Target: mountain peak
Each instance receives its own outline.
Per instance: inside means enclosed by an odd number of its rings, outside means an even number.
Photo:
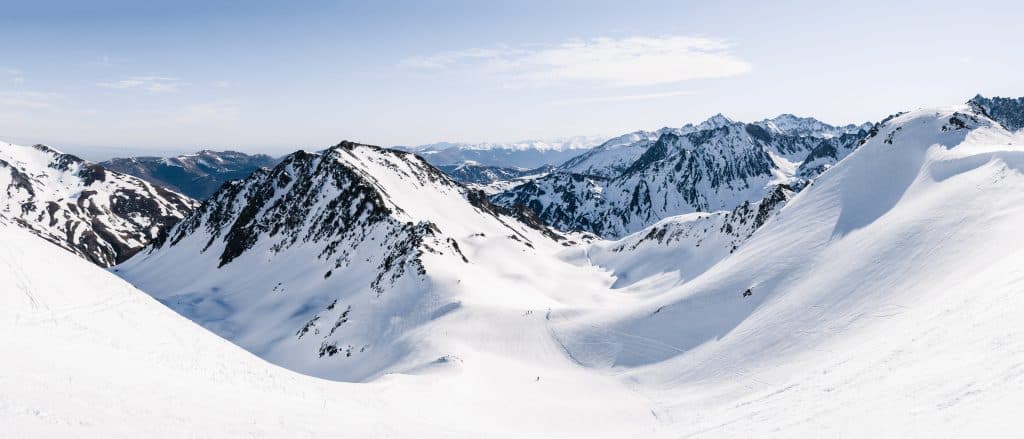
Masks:
[[[714,129],[726,126],[735,124],[737,122],[735,120],[726,116],[721,113],[717,113],[698,125],[697,126],[698,130],[710,129]]]
[[[0,142],[0,188],[6,188],[6,196],[0,199],[0,216],[7,216],[41,237],[101,266],[109,266],[126,259],[151,242],[160,241],[169,228],[193,208],[194,201],[182,195],[148,183],[138,178],[109,170],[99,164],[86,161],[44,145],[22,146]]]

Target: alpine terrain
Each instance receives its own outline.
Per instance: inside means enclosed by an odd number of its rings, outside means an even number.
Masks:
[[[10,209],[0,213],[0,285],[6,287],[0,319],[6,371],[0,378],[0,423],[15,435],[179,436],[183,430],[231,436],[320,437],[640,437],[999,436],[1020,428],[1014,411],[1024,403],[1024,271],[1017,261],[1024,256],[1024,148],[1020,100],[977,97],[965,104],[901,112],[870,125],[834,126],[789,115],[747,124],[718,115],[700,124],[625,134],[494,196],[458,181],[413,153],[348,142],[315,152],[298,151],[242,179],[229,181],[130,259],[105,271],[30,233],[37,218]],[[47,179],[49,149],[10,147],[38,194],[80,181],[83,164]]]
[[[678,128],[666,128],[653,132],[639,131],[614,138],[563,164],[547,175],[513,187],[492,197],[494,203],[509,207],[519,205],[529,208],[543,221],[557,228],[587,232],[610,238],[622,237],[670,216],[696,212],[730,210],[744,203],[756,202],[776,190],[779,185],[799,188],[849,153],[869,134],[870,124],[835,127],[810,118],[799,118],[788,114],[751,124],[738,122],[719,114],[695,126],[691,124]]]
[[[188,197],[132,176],[109,170],[101,165],[85,161],[73,155],[61,153],[45,145],[23,146],[0,142],[0,187],[4,191],[0,201],[0,214],[43,238],[101,266],[109,266],[124,261],[150,243],[162,240],[171,226],[188,214],[197,203]]]
[[[481,165],[517,169],[530,169],[559,164],[603,142],[603,138],[584,136],[571,137],[547,140],[529,140],[507,143],[468,143],[444,142],[414,146],[396,146],[395,149],[416,153],[435,166],[450,165],[458,165],[469,162]]]

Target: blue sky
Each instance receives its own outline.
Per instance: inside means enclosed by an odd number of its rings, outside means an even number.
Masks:
[[[438,141],[501,141],[579,135],[608,135],[699,121],[717,112],[745,121],[788,112],[843,123],[875,120],[902,109],[962,102],[974,94],[1023,96],[1024,32],[1018,22],[1024,11],[1018,2],[804,2],[673,2],[541,1],[501,2],[187,1],[165,2],[0,1],[0,139],[20,143],[46,143],[72,151],[139,152],[187,151],[203,147],[275,152],[323,147],[343,139],[383,145],[428,143]]]

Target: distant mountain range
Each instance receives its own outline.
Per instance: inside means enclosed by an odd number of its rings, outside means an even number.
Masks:
[[[415,146],[397,146],[393,148],[418,154],[434,166],[453,165],[471,162],[481,165],[509,168],[531,169],[547,165],[557,165],[604,141],[604,138],[596,137],[577,136],[573,137],[549,140],[531,140],[507,143],[459,143],[445,142]]]
[[[218,151],[203,150],[196,153],[181,155],[174,157],[147,157],[115,158],[99,163],[106,168],[141,178],[184,194],[196,199],[205,199],[217,190],[226,181],[245,178],[258,168],[274,166],[279,160],[264,154],[252,155],[234,151]]]

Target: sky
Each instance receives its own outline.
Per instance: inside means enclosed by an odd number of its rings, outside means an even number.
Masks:
[[[860,1],[853,2],[627,1],[259,1],[0,1],[0,140],[25,144],[43,143],[94,158],[145,153],[166,154],[207,148],[276,153],[326,147],[344,139],[379,145],[416,145],[442,141],[497,142],[583,135],[604,136],[700,121],[718,112],[748,122],[785,113],[810,115],[830,123],[874,122],[896,111],[962,102],[974,95],[1024,96],[1024,31],[1018,22],[1024,10],[1022,2]]]

